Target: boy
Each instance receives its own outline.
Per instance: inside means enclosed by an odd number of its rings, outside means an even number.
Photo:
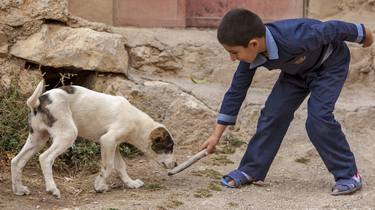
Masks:
[[[347,76],[350,58],[350,52],[344,41],[357,42],[368,48],[373,42],[372,33],[362,24],[355,24],[339,21],[331,21],[323,22],[311,19],[296,19],[284,20],[263,24],[260,18],[255,14],[245,9],[233,9],[224,16],[218,28],[217,36],[218,40],[229,53],[232,61],[239,60],[240,62],[233,78],[231,86],[225,94],[214,130],[211,136],[201,145],[201,149],[206,148],[211,154],[227,126],[235,124],[238,112],[253,78],[257,66],[263,66],[269,69],[281,69],[281,73],[272,90],[259,117],[256,133],[251,140],[237,170],[232,171],[221,179],[222,185],[233,188],[264,179],[283,139],[296,110],[309,94],[306,128],[309,137],[329,171],[333,174],[336,182],[332,189],[331,195],[351,194],[362,188],[362,181],[357,169],[354,156],[339,123],[335,119],[333,113],[334,107]]]

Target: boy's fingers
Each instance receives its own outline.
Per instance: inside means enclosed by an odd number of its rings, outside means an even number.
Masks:
[[[208,142],[204,142],[200,147],[199,149],[200,151],[207,148]]]
[[[365,39],[362,46],[364,47],[368,47],[372,45],[373,41],[373,38],[372,31],[367,28],[366,27],[365,32],[366,34]]]
[[[212,145],[208,145],[207,147],[207,151],[210,155],[211,154],[214,152],[215,148],[216,147]]]

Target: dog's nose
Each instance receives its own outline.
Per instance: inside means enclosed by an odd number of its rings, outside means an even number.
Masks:
[[[163,167],[168,169],[176,167],[178,165],[177,162],[173,161],[175,162],[171,162],[167,163],[163,161],[160,162]]]

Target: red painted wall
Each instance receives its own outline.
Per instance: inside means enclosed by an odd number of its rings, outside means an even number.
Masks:
[[[187,0],[187,26],[209,26],[213,27],[217,26],[221,18],[226,12],[232,8],[236,8],[241,7],[249,9],[253,11],[259,15],[264,21],[268,21],[277,19],[303,17],[304,0]]]
[[[114,25],[121,26],[161,27],[216,27],[224,14],[232,8],[241,7],[247,8],[257,13],[265,22],[277,19],[288,18],[303,17],[304,5],[305,0],[114,0]]]

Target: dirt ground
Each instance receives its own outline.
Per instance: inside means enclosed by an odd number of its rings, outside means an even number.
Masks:
[[[130,177],[142,179],[145,183],[145,187],[138,189],[127,189],[122,187],[119,180],[113,179],[113,188],[110,192],[98,194],[94,192],[93,185],[96,174],[89,175],[83,174],[72,177],[67,177],[63,174],[55,173],[55,179],[62,194],[62,199],[57,199],[45,192],[41,171],[35,168],[26,168],[24,175],[25,185],[29,186],[32,194],[28,196],[17,196],[12,193],[11,188],[10,171],[5,171],[0,173],[0,209],[129,209],[364,209],[368,210],[375,209],[375,156],[374,131],[368,128],[358,129],[346,126],[351,124],[345,121],[344,129],[352,149],[356,156],[358,166],[364,179],[364,188],[359,192],[350,196],[333,197],[329,194],[334,178],[329,174],[315,150],[309,141],[304,130],[304,125],[306,108],[304,104],[296,114],[296,118],[292,124],[277,156],[265,181],[237,189],[228,189],[219,185],[219,177],[231,170],[236,168],[247,145],[237,148],[235,154],[225,155],[212,154],[179,174],[170,177],[166,175],[167,171],[159,167],[154,161],[141,157],[127,160]],[[374,106],[375,92],[357,85],[356,87],[345,87],[341,97],[337,105],[336,116],[344,121],[344,113],[364,107]],[[177,147],[175,153],[179,163],[192,155],[195,148]],[[258,96],[260,105],[265,99],[268,92],[261,89],[254,88],[248,97],[254,99]],[[207,102],[212,95],[212,89],[207,89],[202,85],[200,99]],[[217,89],[219,95],[225,90],[225,86]],[[245,137],[241,140],[247,142],[249,137]],[[249,135],[254,133],[254,129],[250,129]]]
[[[38,167],[26,167],[24,171],[24,184],[30,188],[31,196],[17,196],[12,193],[10,171],[10,167],[0,168],[0,210],[54,209],[90,210],[141,209],[243,209],[270,210],[277,209],[298,210],[302,209],[311,210],[375,210],[375,120],[375,79],[374,62],[375,48],[363,49],[350,43],[352,54],[352,62],[349,79],[336,106],[335,116],[341,123],[356,159],[359,170],[364,180],[363,190],[353,195],[334,197],[329,194],[334,181],[332,176],[327,170],[308,138],[305,130],[306,110],[305,102],[296,113],[295,118],[264,182],[257,183],[237,189],[230,189],[220,186],[219,181],[220,177],[237,167],[246,148],[246,144],[237,148],[233,154],[212,154],[179,174],[169,177],[166,170],[161,168],[152,160],[141,157],[126,160],[129,166],[128,173],[134,179],[144,180],[145,186],[139,189],[125,189],[118,179],[113,179],[112,191],[104,193],[95,193],[93,185],[96,175],[83,172],[73,177],[63,173],[54,173],[56,183],[61,192],[61,199],[57,199],[46,193],[41,171]],[[215,113],[234,71],[236,64],[230,62],[228,56],[217,43],[215,30],[185,30],[122,28],[113,28],[114,33],[122,34],[127,40],[133,61],[131,71],[135,68],[150,80],[163,81],[176,86],[181,90],[199,100]],[[366,23],[374,33],[374,0],[315,0],[309,2],[308,17],[323,19],[341,19],[349,21]],[[258,114],[277,76],[277,71],[257,74],[239,116],[239,125],[228,130],[240,137],[246,143],[254,133]],[[7,66],[3,62],[0,66],[0,81],[7,86],[10,78],[19,77],[20,82],[30,80],[31,74],[21,68],[23,60],[18,59]],[[178,162],[182,162],[197,151],[198,144],[207,133],[201,133],[193,146],[177,145],[175,151]],[[10,45],[19,31],[24,31],[21,35],[26,37],[38,30],[37,26],[18,28],[8,34],[14,34],[8,40]],[[188,75],[208,81],[202,84],[193,84]],[[184,134],[184,130],[170,124],[176,134]],[[210,125],[202,124],[203,119],[193,121],[204,129]],[[177,68],[173,71],[158,75],[164,68]],[[38,20],[27,24],[41,25],[42,21]],[[3,76],[10,72],[14,75],[8,79]],[[26,91],[31,89],[31,83],[24,86]],[[185,122],[173,122],[179,126]],[[148,109],[154,111],[163,107]],[[148,52],[146,58],[140,57]]]

